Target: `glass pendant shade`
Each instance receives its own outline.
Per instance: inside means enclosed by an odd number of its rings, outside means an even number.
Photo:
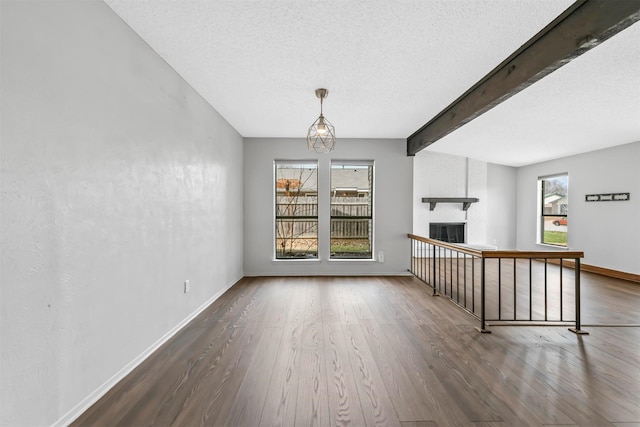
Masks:
[[[320,153],[327,153],[334,150],[336,141],[334,127],[323,115],[320,115],[318,119],[312,124],[308,131],[307,137],[308,147],[309,151],[314,151]]]
[[[318,153],[327,153],[333,151],[335,148],[336,139],[334,126],[323,116],[322,108],[323,100],[328,94],[328,90],[324,89],[316,89],[315,93],[321,102],[321,110],[320,115],[308,130],[307,138],[308,148],[309,151],[314,151]]]

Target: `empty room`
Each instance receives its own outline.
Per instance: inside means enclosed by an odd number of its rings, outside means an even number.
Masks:
[[[640,0],[343,0],[163,0],[0,0],[0,426],[398,426],[403,427],[640,426],[640,48]]]

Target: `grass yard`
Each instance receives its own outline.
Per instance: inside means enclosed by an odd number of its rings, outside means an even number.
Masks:
[[[544,243],[549,244],[559,245],[566,246],[567,244],[567,232],[561,231],[554,231],[544,230]]]

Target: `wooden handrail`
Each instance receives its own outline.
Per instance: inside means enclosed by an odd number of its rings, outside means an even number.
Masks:
[[[451,243],[444,242],[439,240],[427,238],[408,233],[409,238],[430,244],[447,248],[478,257],[482,257],[483,251],[461,246]]]
[[[575,265],[574,287],[575,305],[575,327],[568,329],[577,334],[588,334],[581,329],[580,298],[580,259],[584,257],[584,253],[580,251],[529,251],[507,250],[482,250],[470,248],[466,245],[450,243],[408,233],[408,238],[412,239],[411,258],[411,272],[433,288],[433,296],[443,294],[456,304],[478,318],[480,322],[479,332],[490,333],[487,327],[487,322],[510,320],[514,322],[529,321],[538,321],[546,323],[556,321],[565,322],[563,307],[564,296],[563,287],[563,260]],[[547,263],[550,259],[553,264],[560,263],[559,288],[559,320],[549,319]],[[534,319],[533,310],[533,260],[544,260],[544,319],[537,315],[538,319]],[[518,301],[518,284],[517,264],[516,259],[528,259],[528,294],[529,314],[528,319],[517,317]],[[511,267],[513,271],[510,277],[512,284],[506,288],[512,293],[512,300],[508,301],[512,310],[512,319],[503,318],[502,291],[504,287],[502,281],[503,259],[512,259]],[[497,295],[497,318],[487,318],[486,291],[488,285]],[[467,256],[459,257],[460,253],[471,255],[470,289],[471,301],[469,306],[467,292],[468,288],[467,273]],[[477,272],[480,276],[480,299],[476,305],[476,282]],[[430,245],[425,255],[424,246],[416,245],[415,240]],[[497,268],[497,275],[493,271],[487,280],[487,268]],[[497,263],[486,263],[486,259],[498,259]],[[439,250],[435,248],[445,248],[444,254]],[[446,248],[457,253],[447,253]],[[476,308],[479,304],[479,314]]]
[[[585,257],[583,251],[529,251],[507,250],[478,250],[434,239],[427,238],[408,233],[408,237],[415,240],[442,247],[458,251],[459,252],[484,258],[501,258],[534,259],[576,259]]]
[[[583,258],[585,253],[578,251],[528,251],[506,250],[496,250],[494,251],[482,251],[482,256],[485,258],[496,258],[539,259],[561,259],[565,258],[570,259]]]

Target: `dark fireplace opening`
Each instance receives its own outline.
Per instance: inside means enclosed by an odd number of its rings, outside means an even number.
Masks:
[[[465,243],[465,223],[429,223],[429,238],[451,243]]]

